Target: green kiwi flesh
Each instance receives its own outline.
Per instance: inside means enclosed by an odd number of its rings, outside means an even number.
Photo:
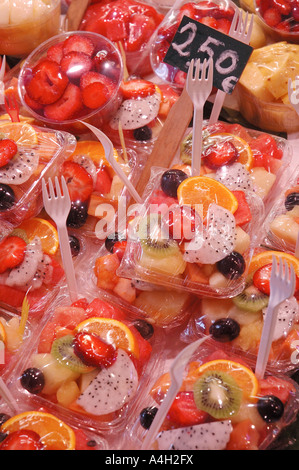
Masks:
[[[246,284],[245,289],[237,296],[231,299],[235,305],[241,309],[246,310],[252,312],[257,312],[262,310],[267,307],[269,300],[269,296],[268,296],[260,291],[254,286],[250,280]]]
[[[237,413],[240,407],[242,399],[242,391],[232,376],[221,371],[214,370],[212,371],[208,371],[199,378],[194,385],[194,397],[195,403],[198,409],[206,412],[216,419],[225,419],[229,418]]]
[[[140,222],[139,231],[138,233],[143,252],[147,255],[151,257],[158,258],[164,258],[178,254],[180,254],[180,250],[178,245],[176,241],[170,239],[164,238],[160,227],[159,218],[156,213],[152,215],[144,219]]]
[[[75,354],[73,346],[74,336],[70,335],[66,335],[62,337],[55,340],[52,344],[51,353],[56,360],[62,365],[68,368],[74,372],[83,373],[89,372],[94,368],[84,364],[76,354]]]

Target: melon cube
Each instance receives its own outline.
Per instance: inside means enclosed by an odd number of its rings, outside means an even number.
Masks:
[[[81,393],[76,381],[72,380],[73,381],[66,382],[61,385],[58,389],[56,394],[58,403],[65,407],[67,407],[79,397],[80,393]]]
[[[261,197],[263,199],[267,196],[274,184],[277,176],[267,171],[265,168],[261,167],[256,167],[251,170],[251,178],[252,178],[257,195]]]
[[[282,240],[293,245],[296,245],[296,243],[299,231],[299,224],[291,217],[287,214],[281,214],[273,220],[270,226],[272,233]]]

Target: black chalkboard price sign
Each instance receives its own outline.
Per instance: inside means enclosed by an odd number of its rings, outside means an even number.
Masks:
[[[253,48],[215,29],[200,23],[186,16],[184,16],[170,46],[164,59],[164,62],[187,73],[192,59],[200,59],[202,63],[204,59],[212,58],[214,67],[213,80],[213,84],[216,88],[221,90],[228,94],[232,92],[240,77],[251,55]]]

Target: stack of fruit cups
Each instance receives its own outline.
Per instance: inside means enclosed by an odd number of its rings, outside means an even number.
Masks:
[[[106,440],[100,435],[85,429],[81,426],[77,427],[73,421],[52,413],[51,410],[44,408],[32,408],[29,403],[24,403],[16,413],[12,413],[10,409],[4,405],[0,407],[0,450],[78,450],[106,450],[108,447]]]
[[[184,450],[188,451],[205,450],[262,450],[268,448],[282,430],[297,418],[298,406],[298,384],[287,377],[267,372],[263,378],[258,379],[254,373],[254,362],[226,353],[220,349],[212,349],[202,344],[186,365],[182,385],[173,402],[162,425],[152,443],[151,449],[160,450]],[[140,448],[158,410],[167,394],[171,383],[169,368],[176,355],[164,355],[164,374],[152,381],[148,391],[149,399],[147,403],[143,402],[139,412],[139,420],[135,415],[135,420],[129,432],[131,438],[130,447]]]
[[[76,140],[74,136],[67,132],[52,130],[35,126],[26,122],[12,122],[1,119],[0,131],[0,223],[5,225],[5,230],[1,230],[2,236],[25,220],[37,215],[43,207],[42,194],[42,178],[48,178],[55,175],[56,169],[74,150],[76,145]]]
[[[19,93],[23,107],[37,120],[55,128],[64,129],[78,133],[86,132],[86,127],[79,122],[85,120],[92,124],[99,126],[117,110],[120,98],[119,93],[119,88],[123,75],[123,65],[120,53],[114,44],[99,34],[78,31],[57,35],[46,41],[32,52],[23,63],[19,76]]]
[[[10,379],[9,384],[13,393],[23,399],[30,397],[31,402],[39,406],[49,407],[58,411],[63,411],[66,416],[71,416],[78,423],[108,433],[124,427],[137,396],[157,365],[157,354],[154,354],[154,344],[159,340],[159,347],[164,345],[159,333],[150,328],[144,320],[133,318],[129,312],[112,305],[98,297],[93,299],[81,298],[70,306],[62,289],[60,295],[45,314],[35,339],[27,349]]]
[[[252,256],[247,275],[245,288],[241,293],[231,298],[223,299],[208,298],[203,296],[200,308],[191,319],[182,336],[187,343],[198,337],[210,335],[210,340],[214,347],[220,344],[224,351],[254,361],[257,357],[267,308],[270,294],[270,279],[272,268],[272,256],[281,257],[289,266],[293,265],[296,278],[295,294],[280,304],[277,313],[277,320],[274,332],[267,368],[276,373],[286,373],[294,371],[297,367],[298,361],[296,347],[299,338],[298,334],[299,312],[298,298],[299,290],[299,260],[290,253],[269,249],[257,248]]]

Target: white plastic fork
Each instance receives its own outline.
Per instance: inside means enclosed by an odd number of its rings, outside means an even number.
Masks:
[[[180,389],[182,384],[184,371],[189,360],[198,347],[210,337],[208,336],[195,341],[187,346],[177,355],[170,368],[171,385],[157,413],[141,446],[141,450],[149,450],[153,441],[157,435],[171,405]]]
[[[71,202],[66,182],[64,177],[61,177],[61,187],[58,178],[56,175],[55,180],[55,185],[56,195],[54,189],[53,184],[51,179],[48,180],[49,194],[48,192],[45,179],[42,179],[42,190],[44,207],[46,211],[56,224],[59,238],[59,242],[61,255],[70,297],[72,303],[78,299],[77,287],[75,273],[70,246],[66,222],[71,208]]]
[[[270,293],[269,302],[266,313],[261,338],[256,364],[255,373],[258,379],[263,379],[268,360],[273,337],[274,330],[277,319],[278,306],[284,301],[294,295],[295,287],[295,273],[292,265],[289,267],[286,261],[282,261],[280,256],[278,265],[275,255],[272,258],[272,265],[270,281]]]
[[[196,60],[196,65],[194,59],[192,59],[189,68],[186,81],[186,90],[192,101],[194,108],[193,121],[192,154],[192,176],[198,176],[200,173],[201,162],[202,144],[203,111],[204,105],[212,91],[213,83],[213,61],[211,58],[208,60],[204,60],[202,65],[199,59]]]
[[[242,18],[242,13],[240,9],[236,9],[230,28],[229,32],[229,36],[246,44],[249,44],[252,32],[254,19],[252,14],[249,25],[248,24],[248,12],[246,12],[244,22]],[[217,122],[225,99],[226,93],[222,90],[217,90],[211,114],[209,121],[209,124],[213,124]]]

